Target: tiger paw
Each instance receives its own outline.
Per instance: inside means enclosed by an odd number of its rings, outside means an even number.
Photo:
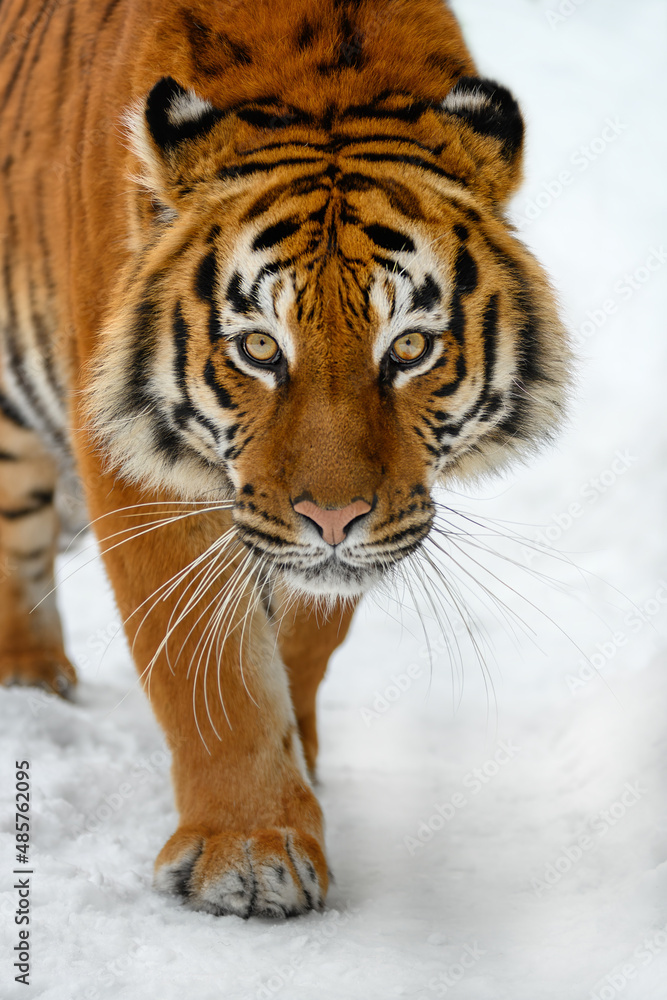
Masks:
[[[327,864],[321,846],[314,837],[292,828],[257,829],[248,834],[233,832],[210,833],[203,827],[181,827],[169,840],[158,856],[155,866],[154,885],[158,890],[182,895],[192,908],[218,915],[257,916],[281,918],[322,909],[328,885]]]
[[[77,683],[76,671],[63,652],[55,650],[31,650],[25,652],[0,654],[0,684],[7,686],[17,685],[38,687],[57,694],[65,698],[69,697]]]

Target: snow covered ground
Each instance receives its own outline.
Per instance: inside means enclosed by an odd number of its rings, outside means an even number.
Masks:
[[[61,565],[61,602],[81,684],[75,705],[26,690],[0,691],[2,916],[0,995],[72,1000],[105,998],[333,1000],[445,996],[465,1000],[663,1000],[667,995],[667,444],[663,380],[667,374],[664,109],[667,9],[663,0],[458,0],[454,4],[481,70],[514,88],[529,121],[526,182],[513,207],[525,237],[552,273],[579,347],[579,383],[571,423],[552,452],[467,496],[442,494],[441,501],[480,523],[454,519],[472,533],[461,560],[508,607],[509,623],[483,588],[460,586],[473,622],[470,633],[454,608],[444,636],[426,601],[418,598],[430,638],[430,654],[408,592],[401,610],[390,596],[367,601],[321,692],[320,795],[327,819],[329,856],[336,878],[324,913],[280,924],[196,914],[150,890],[153,857],[175,827],[167,754],[117,631],[117,616],[99,562]],[[11,816],[14,760],[30,758],[33,781],[32,988],[14,987],[11,952],[15,940]],[[495,548],[495,557],[471,545]]]

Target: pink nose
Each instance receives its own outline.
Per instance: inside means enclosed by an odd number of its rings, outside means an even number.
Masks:
[[[360,516],[367,513],[371,510],[371,505],[362,500],[358,500],[340,509],[325,509],[310,501],[302,501],[294,505],[294,511],[307,517],[318,525],[322,530],[322,538],[331,545],[335,545],[341,542],[346,537],[344,529],[351,521]]]

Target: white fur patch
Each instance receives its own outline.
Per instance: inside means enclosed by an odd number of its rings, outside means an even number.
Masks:
[[[490,101],[488,95],[483,94],[480,90],[473,90],[469,91],[461,91],[457,92],[453,91],[443,100],[442,105],[443,110],[450,113],[477,112],[490,105]]]
[[[207,113],[213,109],[213,105],[209,101],[199,98],[194,92],[189,90],[174,97],[172,100],[168,110],[168,117],[170,122],[174,127],[178,127],[188,122],[196,121],[204,117]]]

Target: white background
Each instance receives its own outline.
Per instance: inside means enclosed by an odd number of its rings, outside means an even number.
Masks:
[[[199,915],[150,890],[153,859],[176,825],[165,749],[120,637],[112,641],[118,619],[98,562],[61,560],[61,600],[71,652],[82,678],[75,705],[17,688],[0,693],[1,858],[3,887],[11,886],[13,761],[28,757],[33,773],[33,987],[12,986],[15,892],[8,888],[2,899],[1,995],[73,1000],[89,997],[323,1000],[446,996],[462,1000],[665,1000],[667,993],[667,586],[665,379],[667,375],[666,262],[655,271],[641,270],[666,236],[664,123],[666,7],[662,0],[457,0],[454,5],[481,72],[512,87],[527,118],[526,179],[512,212],[557,285],[565,317],[578,339],[578,382],[569,425],[553,450],[502,479],[440,500],[478,522],[453,519],[470,533],[460,563],[505,604],[512,627],[482,589],[443,556],[443,571],[458,582],[473,623],[471,639],[450,607],[452,656],[447,653],[429,605],[419,598],[431,645],[431,658],[407,591],[400,609],[390,597],[367,601],[343,650],[336,656],[321,694],[320,796],[325,811],[330,862],[336,876],[325,913],[283,923]],[[530,548],[545,538],[555,545],[552,554]],[[500,740],[512,749],[495,762]],[[494,558],[472,545],[491,547],[502,554]]]

